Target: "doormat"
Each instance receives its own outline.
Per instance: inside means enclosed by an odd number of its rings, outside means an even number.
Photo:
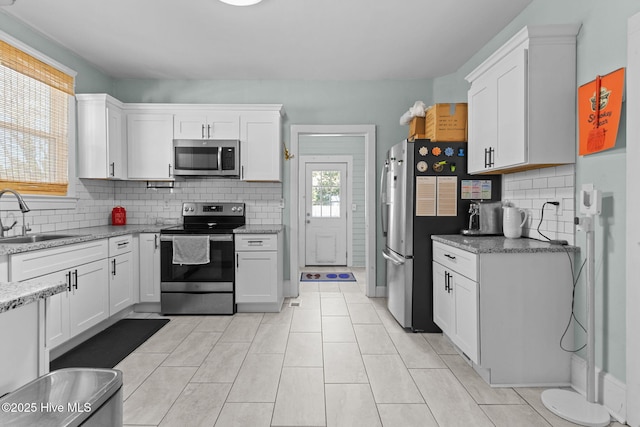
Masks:
[[[164,326],[171,319],[123,319],[50,362],[50,371],[63,368],[76,367],[99,368],[113,368],[126,357]]]
[[[352,273],[322,273],[306,272],[302,272],[300,279],[302,281],[356,281],[356,280]]]

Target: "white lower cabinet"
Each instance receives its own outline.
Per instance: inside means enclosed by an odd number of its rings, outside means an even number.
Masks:
[[[35,280],[39,281],[66,282],[68,291],[48,298],[45,305],[46,327],[46,346],[52,348],[95,325],[109,317],[108,250],[107,239],[11,255],[10,260],[11,281],[24,281]]]
[[[478,284],[462,275],[446,268],[435,261],[433,265],[434,283],[434,321],[453,342],[475,363],[479,363],[478,338]]]
[[[160,248],[159,233],[141,233],[139,237],[139,290],[140,294],[139,299],[141,303],[160,303]]]
[[[109,238],[109,315],[112,315],[134,303],[133,296],[133,256],[132,252],[133,240],[131,234],[118,237]]]
[[[499,251],[475,254],[434,240],[433,245],[433,287],[434,321],[460,350],[473,362],[474,369],[492,386],[557,386],[570,384],[570,353],[563,351],[559,344],[571,313],[572,295],[572,277],[567,255],[573,259],[573,252],[555,251]],[[573,333],[570,329],[562,341],[565,348],[573,348]]]
[[[79,266],[71,270],[72,285],[72,289],[69,296],[69,306],[70,336],[73,337],[95,325],[109,317],[109,292],[107,276],[108,274],[108,263],[106,258],[101,260]]]
[[[236,259],[235,278],[235,299],[238,311],[280,311],[284,299],[283,293],[282,242],[282,237],[277,234],[235,234]]]

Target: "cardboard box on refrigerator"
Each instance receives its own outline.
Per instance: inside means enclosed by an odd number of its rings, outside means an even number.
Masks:
[[[408,138],[411,142],[416,139],[426,139],[425,132],[425,117],[413,117],[409,125],[409,131]]]
[[[428,108],[426,112],[425,129],[425,137],[435,142],[463,142],[467,141],[467,103],[454,103],[450,104],[444,103],[436,104]]]

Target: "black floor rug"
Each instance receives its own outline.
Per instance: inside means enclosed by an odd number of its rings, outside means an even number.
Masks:
[[[170,319],[122,319],[110,327],[58,357],[49,363],[51,371],[63,368],[74,367],[105,368],[113,368],[121,361],[165,325]]]

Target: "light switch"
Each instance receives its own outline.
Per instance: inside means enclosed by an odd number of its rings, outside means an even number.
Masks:
[[[354,202],[351,207],[352,211],[356,212],[355,211],[357,210],[357,206]]]

